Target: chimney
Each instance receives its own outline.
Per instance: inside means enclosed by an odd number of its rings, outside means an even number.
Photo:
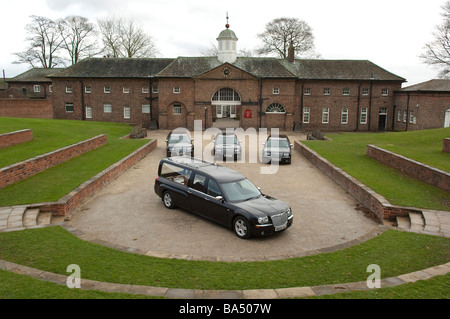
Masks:
[[[293,41],[290,41],[290,44],[288,50],[288,62],[293,63],[295,58],[295,50],[293,45]]]

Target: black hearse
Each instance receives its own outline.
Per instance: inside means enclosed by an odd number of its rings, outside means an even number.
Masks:
[[[290,207],[285,203],[269,196],[265,195],[244,176],[236,171],[216,164],[185,156],[165,158],[160,161],[158,172],[158,177],[155,181],[154,190],[157,195],[162,198],[165,207],[170,209],[178,207],[194,213],[230,228],[240,238],[248,238],[252,236],[264,236],[283,231],[292,225],[293,215]]]

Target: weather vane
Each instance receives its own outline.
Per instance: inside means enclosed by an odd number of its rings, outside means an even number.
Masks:
[[[226,25],[227,30],[230,26],[228,22],[229,19],[228,12],[227,10],[226,17],[227,22]]]

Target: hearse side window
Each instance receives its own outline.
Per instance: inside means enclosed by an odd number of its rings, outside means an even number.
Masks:
[[[181,184],[187,185],[192,172],[191,170],[186,169],[173,165],[167,163],[163,163],[161,169],[160,176]]]
[[[192,187],[194,189],[202,192],[205,193],[205,191],[206,177],[200,174],[196,174],[194,177]]]
[[[210,179],[209,178],[207,194],[212,196],[215,197],[219,196],[223,196],[221,191],[218,185],[214,180]]]

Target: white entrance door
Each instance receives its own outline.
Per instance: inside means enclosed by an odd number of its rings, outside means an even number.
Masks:
[[[229,106],[230,114],[230,118],[235,118],[236,116],[236,112],[237,108],[236,105],[231,105]]]
[[[450,127],[450,109],[447,109],[445,113],[445,118],[444,127]]]
[[[222,105],[216,105],[216,114],[217,118],[222,118],[226,117],[226,106]]]

